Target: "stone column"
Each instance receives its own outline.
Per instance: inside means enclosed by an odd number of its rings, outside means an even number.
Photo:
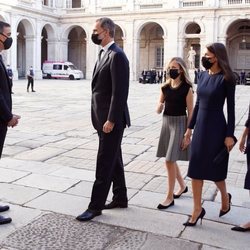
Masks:
[[[85,38],[86,42],[86,74],[85,78],[88,79],[92,79],[93,72],[95,64],[97,59],[98,51],[98,46],[97,46],[92,42],[90,37],[86,37],[88,38]]]
[[[55,61],[56,59],[56,52],[57,48],[58,40],[54,39],[49,39],[45,40],[47,41],[47,60],[50,61]]]
[[[55,58],[57,61],[67,61],[68,59],[68,44],[69,40],[64,38],[63,38],[57,41],[57,47],[56,51]]]
[[[24,36],[26,45],[25,57],[26,61],[26,66],[25,73],[29,68],[31,65],[34,69],[35,72],[36,68],[36,59],[35,61],[36,55],[36,49],[35,51],[36,45],[36,37],[32,35],[33,36]],[[36,79],[36,76],[35,77]]]
[[[16,80],[18,79],[17,62],[17,37],[18,35],[16,27],[12,27],[11,33],[12,31],[12,37],[13,41],[12,46],[10,50],[10,59],[9,63],[12,69],[13,73],[13,79]]]
[[[140,67],[140,40],[136,38],[134,38],[133,41],[133,48],[131,56],[131,60],[130,63],[132,64],[130,68],[133,71],[129,74],[133,77],[130,79],[135,81],[138,80],[140,73],[139,71]]]

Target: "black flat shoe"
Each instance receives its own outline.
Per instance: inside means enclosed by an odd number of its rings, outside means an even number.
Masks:
[[[13,220],[11,218],[0,216],[0,225],[5,224],[7,224],[11,222]]]
[[[178,199],[183,193],[187,193],[188,192],[188,188],[186,185],[186,187],[181,194],[177,195],[175,194],[173,195],[174,199]]]
[[[106,205],[105,205],[103,209],[107,209],[120,208],[126,208],[128,207],[128,203],[127,201],[125,202],[112,201],[112,202]]]
[[[200,214],[197,218],[195,222],[192,223],[188,221],[185,223],[182,224],[185,226],[196,226],[197,223],[200,218],[201,220],[200,224],[202,224],[202,220],[206,213],[205,209],[202,207],[202,210]]]
[[[236,226],[230,229],[234,231],[243,232],[250,231],[250,227],[246,228],[240,227],[241,226]]]
[[[169,205],[165,206],[161,204],[160,204],[156,207],[159,209],[166,209],[174,205],[174,199]]]
[[[4,212],[8,210],[9,210],[9,206],[7,205],[3,206],[0,206],[0,212]]]
[[[221,217],[228,213],[230,211],[231,207],[231,202],[232,196],[229,192],[228,194],[229,198],[229,207],[227,211],[220,210],[219,217]]]
[[[95,217],[100,215],[103,213],[100,211],[92,211],[87,209],[85,212],[80,215],[76,217],[76,220],[81,221],[87,221],[91,220]]]

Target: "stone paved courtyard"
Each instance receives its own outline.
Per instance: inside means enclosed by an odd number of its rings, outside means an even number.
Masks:
[[[98,143],[96,133],[92,127],[90,117],[90,81],[42,80],[35,81],[35,93],[26,93],[26,80],[14,81],[13,109],[15,113],[21,115],[20,125],[13,129],[9,129],[0,165],[0,203],[10,203],[12,209],[4,214],[13,217],[13,223],[0,227],[0,249],[77,249],[212,249],[216,248],[227,249],[248,249],[250,242],[249,233],[241,234],[230,231],[231,226],[250,220],[250,202],[248,193],[243,187],[246,165],[245,156],[238,151],[238,144],[231,153],[227,183],[228,189],[232,195],[233,210],[225,217],[219,218],[220,199],[213,183],[205,182],[203,193],[203,205],[207,212],[202,226],[194,228],[184,228],[183,224],[192,210],[191,179],[185,178],[190,191],[175,202],[174,206],[165,211],[157,211],[156,206],[165,198],[166,186],[166,173],[164,167],[164,159],[155,158],[162,117],[155,112],[160,86],[156,84],[140,84],[132,81],[130,88],[129,103],[132,126],[125,131],[123,142],[123,152],[130,208],[105,211],[91,223],[79,223],[74,220],[75,216],[84,211],[88,204],[95,175],[95,162]],[[247,115],[247,110],[250,97],[250,86],[237,86],[236,97],[236,137],[241,134]],[[182,174],[186,175],[188,162],[179,162]],[[92,232],[99,232],[96,240],[91,237]],[[62,237],[61,242],[57,237]]]

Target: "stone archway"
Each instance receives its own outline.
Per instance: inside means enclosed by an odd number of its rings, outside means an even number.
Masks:
[[[56,45],[55,34],[54,30],[50,24],[47,24],[43,27],[41,35],[42,36],[41,43],[41,68],[43,63],[43,62],[47,60],[55,60],[56,56]]]
[[[201,54],[200,39],[201,29],[199,25],[195,22],[192,22],[187,25],[185,29],[185,39],[184,54],[183,52],[184,58],[185,60],[189,68],[189,69],[193,70],[196,68],[200,68],[200,52]]]
[[[143,72],[141,71],[145,70],[153,69],[158,70],[163,70],[164,64],[164,42],[163,35],[164,37],[164,32],[161,26],[157,23],[151,22],[152,23],[148,23],[143,26],[139,35],[139,72]]]
[[[240,19],[235,21],[228,27],[227,32],[227,45],[229,53],[229,58],[232,69],[239,74],[243,69],[246,73],[250,73],[250,20],[248,19]]]
[[[34,48],[35,39],[33,29],[31,23],[27,20],[25,19],[20,21],[17,27],[17,69],[19,78],[22,78],[26,76],[26,72],[29,67],[29,66],[33,66],[34,62],[33,58]]]
[[[123,32],[120,26],[116,25],[115,28],[115,35],[114,40],[118,45],[119,47],[123,49],[124,47],[123,40],[123,36],[124,38]]]
[[[86,75],[86,33],[84,29],[81,27],[77,26],[73,28],[72,28],[69,33],[68,36],[68,61],[72,62],[75,66],[83,72],[84,76],[85,79]]]

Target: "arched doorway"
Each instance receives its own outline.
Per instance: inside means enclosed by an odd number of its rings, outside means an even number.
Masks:
[[[123,49],[123,37],[124,37],[122,29],[117,25],[115,27],[115,35],[114,39],[116,43],[116,45],[117,43],[119,47]]]
[[[139,62],[139,72],[142,72],[144,70],[149,70],[153,69],[157,71],[158,70],[163,70],[164,64],[164,39],[163,41],[164,32],[162,28],[159,24],[155,23],[151,22],[153,23],[149,23],[145,24],[140,33],[139,36],[140,43],[139,48],[139,53],[140,57]]]
[[[239,73],[244,70],[247,73],[245,74],[250,73],[250,20],[248,19],[242,19],[234,22],[230,25],[227,31],[227,45],[229,52],[229,58],[232,69],[236,72]]]
[[[77,26],[77,27],[72,28],[68,36],[68,61],[72,62],[75,66],[83,72],[84,76],[85,79],[86,75],[86,32],[81,27]]]
[[[26,72],[29,67],[30,66],[34,66],[33,63],[34,63],[33,59],[34,47],[35,39],[33,29],[31,23],[27,20],[23,20],[21,21],[20,21],[17,27],[17,69],[19,78],[22,78],[26,76]]]
[[[54,30],[51,25],[47,24],[43,27],[41,37],[42,35],[41,44],[41,68],[44,61],[49,60],[55,60],[56,56],[56,45],[55,34]]]
[[[197,23],[193,22],[187,25],[185,31],[185,44],[184,53],[184,58],[186,62],[188,67],[193,70],[196,68],[200,68],[200,55],[201,51],[200,46],[200,37],[201,29],[199,25]]]

